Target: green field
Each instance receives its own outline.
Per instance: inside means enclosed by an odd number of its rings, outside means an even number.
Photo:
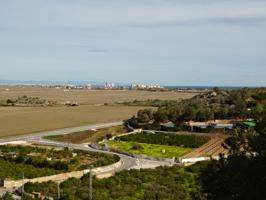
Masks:
[[[154,144],[140,143],[134,142],[128,141],[130,142],[120,141],[109,141],[108,144],[109,147],[112,148],[140,155],[144,155],[156,157],[165,158],[170,158],[174,157],[177,158],[182,156],[192,151],[194,149],[190,148],[187,148],[171,146]],[[136,145],[140,145],[142,148],[136,149],[133,147]],[[164,150],[165,152],[162,151]]]

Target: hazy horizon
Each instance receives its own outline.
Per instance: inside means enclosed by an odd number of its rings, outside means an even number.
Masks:
[[[69,81],[63,80],[50,80],[52,81],[46,80],[39,81],[37,80],[0,80],[0,85],[19,85],[19,84],[23,85],[27,85],[27,84],[31,85],[43,84],[52,85],[63,84],[61,85],[67,84],[84,85],[91,84],[95,86],[98,86],[105,85],[105,83],[114,83],[116,87],[117,86],[130,86],[134,84],[138,84],[155,85],[159,85],[154,83],[134,82],[121,82],[99,81],[79,80],[67,80]],[[256,86],[236,85],[169,85],[159,84],[160,86],[169,87],[175,87],[186,88],[184,87],[193,88],[211,88],[216,87],[225,88],[235,88],[235,89],[247,87],[251,88],[264,87],[263,85],[259,86],[260,85]]]
[[[0,70],[0,80],[69,81],[76,81],[101,82],[158,84],[162,85],[187,86],[266,86],[266,36],[266,1],[260,0],[249,1],[245,0],[230,1],[226,0],[179,1],[169,0],[119,0],[109,1],[105,0],[93,1],[78,0],[74,1],[50,0],[0,1]]]

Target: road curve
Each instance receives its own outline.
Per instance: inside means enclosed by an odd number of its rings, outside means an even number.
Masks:
[[[113,171],[107,172],[105,173],[113,173],[124,170],[130,169],[134,167],[136,167],[137,163],[136,164],[136,159],[129,156],[124,155],[115,153],[98,150],[92,148],[87,145],[83,144],[75,144],[60,142],[54,141],[35,137],[37,138],[31,138],[31,139],[27,141],[30,142],[38,144],[42,144],[51,146],[62,147],[67,147],[69,148],[81,150],[93,152],[110,154],[119,156],[121,160],[122,164],[121,166]]]
[[[101,153],[114,154],[119,156],[121,160],[122,164],[120,167],[106,173],[110,173],[114,174],[114,173],[119,171],[131,169],[150,168],[155,168],[161,166],[170,166],[173,164],[172,163],[161,161],[153,161],[146,159],[138,159],[125,155],[106,151],[98,150],[92,148],[87,145],[81,144],[73,144],[48,140],[43,138],[44,136],[57,135],[69,134],[70,133],[88,130],[93,129],[97,129],[110,127],[114,126],[121,125],[124,123],[120,121],[120,122],[105,123],[92,125],[88,125],[70,128],[60,129],[59,130],[39,132],[31,134],[20,136],[14,136],[1,139],[0,140],[0,144],[17,141],[24,141],[34,143],[60,147],[66,147],[88,151],[96,152]]]

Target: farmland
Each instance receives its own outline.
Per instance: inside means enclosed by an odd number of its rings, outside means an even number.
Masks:
[[[15,99],[20,96],[37,97],[49,101],[56,102],[59,104],[69,101],[78,102],[79,106],[69,107],[57,105],[58,106],[40,107],[0,107],[0,119],[1,123],[0,132],[0,137],[15,135],[19,135],[62,128],[101,123],[119,121],[126,119],[130,117],[143,107],[139,106],[113,105],[111,103],[128,101],[154,99],[171,100],[178,100],[190,98],[195,95],[195,93],[171,92],[152,92],[144,91],[104,90],[69,90],[67,91],[62,89],[34,87],[0,86],[0,100]],[[112,105],[103,105],[107,103]],[[14,126],[14,121],[17,124]]]
[[[182,135],[171,133],[154,133],[142,132],[144,133],[139,133],[116,137],[115,140],[107,142],[109,148],[131,153],[136,154],[164,158],[174,158],[172,157],[178,158],[187,154],[191,152],[195,149],[208,142],[211,139],[207,136],[203,136],[191,135],[186,134]]]

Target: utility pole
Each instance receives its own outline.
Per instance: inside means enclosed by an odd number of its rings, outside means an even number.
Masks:
[[[58,182],[57,185],[58,199],[60,199],[60,182]]]
[[[93,198],[93,189],[92,186],[93,188],[92,183],[92,177],[93,179],[92,171],[92,167],[94,166],[91,166],[90,169],[89,184],[89,200],[92,200]]]
[[[24,171],[22,174],[22,196],[23,198],[24,190]]]

